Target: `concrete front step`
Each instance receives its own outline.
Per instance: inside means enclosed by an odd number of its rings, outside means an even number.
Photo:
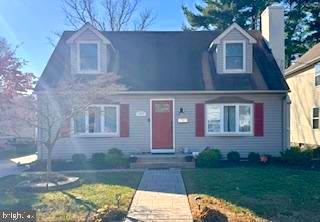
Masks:
[[[160,162],[153,162],[147,161],[149,162],[138,162],[132,163],[130,164],[130,168],[137,169],[152,169],[169,168],[195,168],[195,163],[193,162],[174,162],[170,161]]]
[[[149,154],[145,155],[136,155],[137,159],[137,162],[185,162],[185,159],[186,155],[182,154]]]

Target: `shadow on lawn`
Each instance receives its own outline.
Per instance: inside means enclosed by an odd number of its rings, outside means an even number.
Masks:
[[[63,194],[67,196],[75,202],[76,204],[84,206],[87,212],[86,216],[84,221],[88,221],[89,218],[91,213],[96,210],[97,210],[97,205],[92,202],[87,200],[83,200],[72,194],[65,191],[61,191]]]

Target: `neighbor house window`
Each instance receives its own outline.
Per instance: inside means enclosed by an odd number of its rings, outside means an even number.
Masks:
[[[252,134],[252,104],[206,104],[206,131],[208,135],[213,134]]]
[[[319,107],[315,108],[313,108],[312,125],[313,129],[319,129]]]
[[[98,58],[99,60],[98,49],[98,43],[79,43],[79,48],[78,46],[79,54],[79,71],[89,72],[92,71],[98,71],[98,67],[99,63]]]
[[[85,111],[76,115],[73,119],[74,134],[79,135],[85,135],[83,134],[92,135],[118,135],[119,129],[119,105],[92,105]]]
[[[225,54],[224,63],[224,71],[229,72],[235,72],[244,71],[244,56],[245,46],[244,42],[225,42],[224,45],[224,50]]]
[[[319,63],[315,65],[315,86],[319,86],[320,84],[320,63]]]

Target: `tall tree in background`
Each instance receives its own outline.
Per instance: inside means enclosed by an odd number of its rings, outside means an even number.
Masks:
[[[285,9],[285,25],[286,39],[285,43],[286,47],[286,65],[289,66],[294,59],[306,51],[316,43],[319,42],[320,32],[320,19],[319,15],[320,9],[320,4],[318,0],[257,0],[253,1],[241,0],[203,0],[203,4],[196,4],[195,7],[198,12],[193,12],[184,6],[182,8],[190,26],[186,29],[203,29],[212,30],[219,29],[223,30],[234,22],[236,22],[244,28],[254,30],[260,30],[260,13],[269,5],[277,2],[282,4]]]
[[[34,81],[34,76],[32,73],[28,73],[21,71],[22,67],[26,64],[26,60],[16,57],[16,48],[12,49],[5,39],[0,37],[0,96],[3,99],[9,99],[14,97],[18,95],[22,95],[26,93],[32,89],[33,79]]]
[[[140,0],[102,0],[98,1],[94,0],[62,0],[63,4],[63,9],[66,17],[67,23],[75,29],[79,29],[83,25],[88,22],[98,29],[104,31],[109,30],[113,31],[132,30],[137,30],[142,31],[147,29],[154,21],[155,17],[150,9],[139,10]]]
[[[316,1],[314,0],[306,6],[306,10],[307,18],[306,16],[307,23],[306,21],[307,31],[308,33],[306,38],[306,42],[308,46],[308,47],[312,47],[315,44],[320,42],[320,2],[317,0]]]
[[[197,13],[195,13],[190,10],[185,6],[182,7],[183,11],[186,16],[189,23],[192,29],[204,28],[208,30],[212,30],[217,29],[224,30],[234,22],[238,23],[238,24],[247,29],[254,30],[258,30],[260,27],[260,15],[263,10],[270,4],[277,1],[271,0],[257,0],[253,1],[241,0],[203,0],[204,4],[195,4],[195,8],[197,9]]]

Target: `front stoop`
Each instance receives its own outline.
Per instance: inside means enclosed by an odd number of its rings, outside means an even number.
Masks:
[[[182,154],[147,154],[143,155],[136,155],[137,159],[137,161],[133,163],[130,164],[130,168],[137,169],[146,169],[177,168],[195,168],[195,162],[188,162],[184,159],[186,155]]]

